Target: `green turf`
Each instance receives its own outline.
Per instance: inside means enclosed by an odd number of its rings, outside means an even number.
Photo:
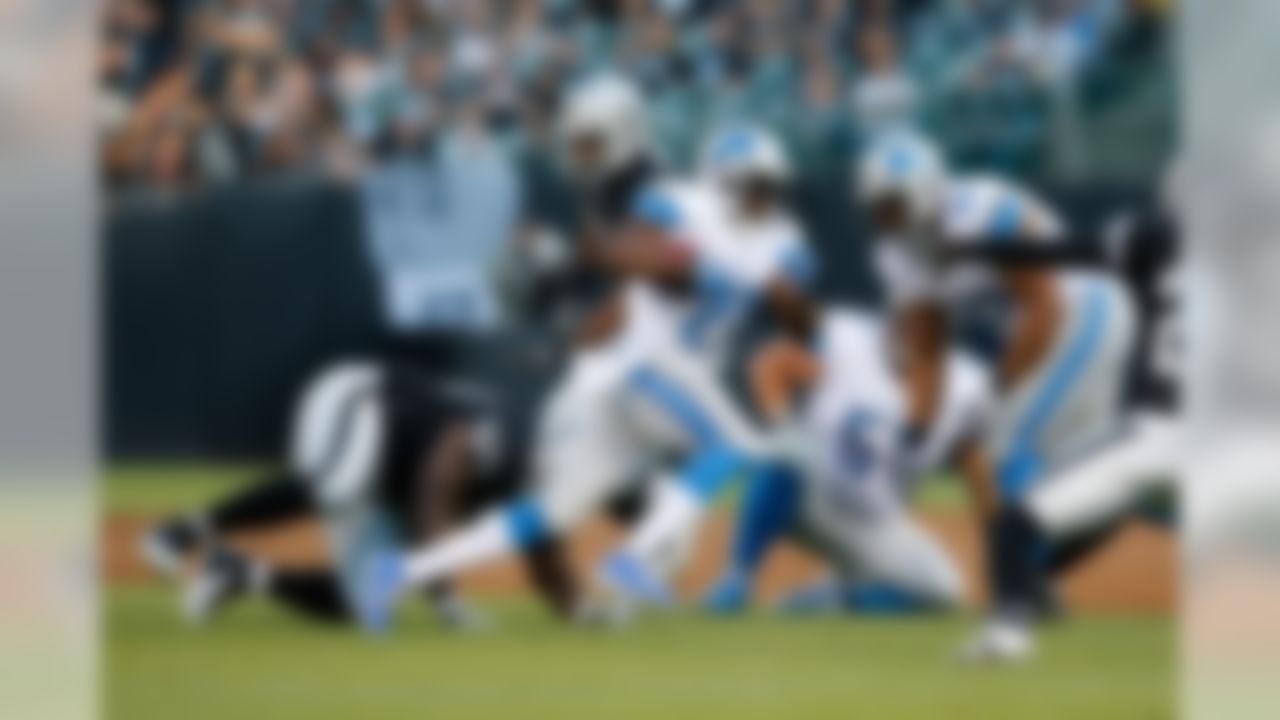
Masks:
[[[1173,623],[1159,618],[1088,618],[1046,631],[1040,660],[1027,668],[962,668],[949,662],[948,653],[969,626],[961,619],[904,621],[792,620],[762,616],[730,621],[684,616],[648,619],[641,627],[618,633],[574,631],[552,624],[531,606],[504,607],[499,629],[471,637],[446,634],[415,615],[405,620],[400,634],[378,642],[341,630],[313,628],[256,601],[233,608],[212,628],[187,629],[175,619],[172,594],[153,586],[111,589],[106,610],[106,703],[113,720],[227,720],[231,718],[285,720],[528,718],[691,718],[941,718],[994,720],[1004,718],[1156,719],[1173,717]]]
[[[115,513],[148,514],[168,513],[192,508],[228,493],[262,476],[264,468],[250,464],[195,467],[180,465],[148,464],[118,466],[108,471],[104,480],[103,500],[106,511]],[[917,498],[920,506],[930,508],[950,508],[962,506],[965,501],[961,484],[948,478],[938,477],[924,483]],[[733,502],[735,493],[728,493],[724,502]]]
[[[119,465],[109,470],[103,480],[102,503],[107,513],[167,513],[192,508],[233,491],[261,477],[264,471],[262,466],[247,464],[195,466],[194,465],[149,464]]]

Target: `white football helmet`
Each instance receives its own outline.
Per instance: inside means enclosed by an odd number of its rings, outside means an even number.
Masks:
[[[609,74],[592,77],[569,91],[558,117],[557,130],[563,160],[570,173],[582,179],[595,179],[618,170],[651,151],[647,111],[640,91],[633,83],[618,75]],[[601,145],[599,165],[591,168],[580,167],[573,155],[575,143],[590,137],[596,138]]]
[[[909,222],[917,226],[933,219],[940,210],[947,173],[942,155],[932,142],[917,134],[903,132],[889,135],[873,143],[864,153],[856,169],[854,183],[858,200],[865,205],[871,205],[890,197],[900,197],[906,204]]]
[[[713,132],[704,144],[701,160],[701,174],[723,185],[735,185],[746,180],[761,179],[783,184],[789,182],[791,175],[790,163],[782,143],[768,130],[754,125],[737,124]]]

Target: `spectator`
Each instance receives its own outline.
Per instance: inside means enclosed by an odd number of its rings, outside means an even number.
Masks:
[[[847,140],[847,112],[842,100],[840,77],[833,61],[819,44],[812,47],[806,59],[801,107],[804,111],[798,114],[796,132],[806,163],[816,165],[833,162],[844,167],[848,155]]]
[[[993,44],[984,55],[961,75],[947,93],[945,111],[948,122],[943,128],[944,137],[957,161],[964,166],[993,168],[1016,173],[1030,173],[1038,169],[1046,157],[1049,128],[1049,96],[1041,77],[1018,51],[1012,37],[1005,36]]]
[[[564,85],[600,67],[622,69],[640,80],[650,97],[649,109],[662,152],[682,165],[694,155],[698,140],[711,126],[745,117],[780,129],[815,158],[848,140],[851,128],[863,137],[943,111],[960,113],[935,124],[965,157],[1001,156],[1006,166],[1023,167],[1036,153],[1048,111],[1040,106],[1044,90],[1085,89],[1084,100],[1118,97],[1168,59],[1162,54],[1162,0],[857,0],[511,0],[172,0],[108,0],[99,62],[103,174],[114,187],[159,186],[174,190],[266,177],[320,176],[352,179],[405,119],[445,127],[457,121],[450,98],[459,91],[478,99],[486,125],[502,129],[493,139],[521,138],[528,147],[546,144],[548,115]],[[832,88],[851,76],[843,118],[832,112]],[[1058,102],[1051,112],[1068,115],[1073,104]]]
[[[1034,8],[1017,23],[1014,38],[1015,49],[1043,79],[1051,85],[1061,87],[1069,85],[1100,50],[1104,36],[1102,16],[1082,0],[1038,0]]]
[[[861,70],[853,86],[850,99],[854,121],[863,138],[874,136],[887,130],[911,124],[917,119],[919,92],[916,82],[901,65],[895,40],[887,26],[874,26],[863,31],[859,36]]]
[[[366,175],[361,191],[369,249],[381,283],[385,322],[397,351],[420,363],[435,363],[454,356],[465,337],[491,330],[499,323],[498,303],[486,274],[513,234],[520,199],[517,174],[511,159],[488,127],[483,99],[472,86],[449,100],[458,110],[447,128],[422,105],[402,104],[384,142],[379,163]]]

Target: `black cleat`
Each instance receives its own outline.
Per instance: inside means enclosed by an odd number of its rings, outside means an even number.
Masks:
[[[198,548],[201,543],[199,534],[188,519],[173,519],[154,527],[143,536],[139,544],[139,552],[146,563],[155,573],[168,578],[176,578],[181,572],[187,556]]]
[[[250,563],[244,557],[226,548],[216,547],[208,555],[198,573],[188,581],[183,594],[183,615],[188,622],[197,625],[205,624],[226,604],[246,592],[249,583]]]

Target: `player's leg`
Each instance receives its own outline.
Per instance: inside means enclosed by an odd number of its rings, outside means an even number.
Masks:
[[[997,462],[998,488],[1002,502],[1018,501],[1054,467],[1102,441],[1116,429],[1120,395],[1132,338],[1132,311],[1128,301],[1112,283],[1095,278],[1076,278],[1060,288],[1065,314],[1063,330],[1037,368],[1010,390],[998,405],[992,425],[990,451]]]
[[[217,612],[242,597],[255,596],[268,598],[306,617],[324,622],[345,623],[354,618],[338,574],[332,568],[300,569],[279,568],[266,561],[241,554],[224,547],[216,547],[204,560],[196,577],[187,584],[183,605],[184,615],[189,622],[200,624],[209,622]]]
[[[287,469],[201,512],[166,522],[143,539],[143,554],[158,569],[175,572],[183,556],[203,543],[216,541],[221,535],[237,531],[267,527],[313,513],[317,492],[346,492],[358,486],[375,463],[380,443],[382,417],[376,404],[381,371],[372,363],[353,362],[339,364],[322,372],[307,387],[293,415]]]
[[[214,544],[227,535],[235,532],[269,527],[313,514],[314,504],[310,488],[291,473],[283,472],[268,477],[202,510],[166,520],[148,532],[142,539],[141,554],[156,571],[175,576],[180,570],[185,557],[198,549]]]
[[[1000,538],[994,564],[998,605],[1007,608],[1019,608],[1049,574],[1061,573],[1088,557],[1122,520],[1139,509],[1144,498],[1170,484],[1176,473],[1176,432],[1171,422],[1148,418],[1137,421],[1128,436],[1054,475],[1032,491],[1024,502],[1004,508],[997,522]],[[1048,562],[1025,549],[1046,546],[1051,548]]]
[[[1053,476],[1030,494],[1026,500],[1027,511],[1046,535],[1054,539],[1065,539],[1103,527],[1135,507],[1141,498],[1171,483],[1177,472],[1177,424],[1173,419],[1155,416],[1140,416],[1135,419],[1128,433],[1110,446]]]
[[[664,482],[650,495],[651,502],[647,512],[619,548],[607,555],[597,574],[605,589],[625,604],[637,601],[651,605],[671,606],[675,599],[667,581],[679,568],[681,559],[687,556],[706,509],[726,483],[747,473],[751,463],[736,452],[717,447],[699,451],[680,468],[676,475]]]
[[[999,569],[1015,551],[1042,559],[1050,556],[1047,544],[1034,541],[1023,547],[1024,528],[1009,516],[1056,464],[1061,464],[1116,430],[1119,399],[1131,340],[1132,320],[1128,302],[1111,283],[1092,278],[1076,278],[1059,286],[1066,314],[1062,333],[1040,366],[1002,400],[992,427],[991,453],[997,460],[997,483],[1003,518],[987,527],[987,545],[992,571],[993,596],[998,596]],[[1046,585],[1032,593],[1037,598],[1047,597],[1051,592]],[[1012,617],[1023,612],[1009,608],[1003,611]]]
[[[847,605],[856,611],[867,612],[932,612],[954,610],[962,605],[964,598],[964,582],[955,561],[938,540],[906,513],[897,513],[867,528],[871,536],[865,543],[868,549],[863,565],[865,576],[853,589]]]
[[[645,511],[638,516],[632,524],[634,531],[628,534],[623,549],[638,556],[649,558],[655,571],[666,577],[679,571],[687,560],[694,538],[692,532],[681,534],[664,532],[666,525],[686,526],[691,529],[696,528],[696,519],[702,509],[681,486],[681,478],[673,472],[660,471],[643,487]]]
[[[1133,317],[1129,301],[1114,284],[1087,277],[1067,288],[1070,312],[1066,334],[1045,364],[1047,369],[1020,391],[1012,421],[1007,419],[1002,429],[1007,433],[1000,471],[1002,509],[989,531],[988,544],[995,607],[988,627],[961,652],[966,659],[982,661],[1021,660],[1033,654],[1031,626],[1040,615],[1044,599],[1050,595],[1047,562],[1054,550],[1021,508],[1052,471],[1118,431],[1121,393],[1132,341]]]
[[[787,533],[793,522],[799,506],[801,488],[797,472],[782,464],[764,464],[753,473],[740,509],[727,567],[703,600],[703,607],[714,614],[731,614],[740,612],[747,607],[759,569],[770,548]]]
[[[633,373],[629,379],[625,406],[641,440],[652,445],[654,449],[675,448],[687,450],[687,459],[677,472],[675,481],[666,486],[620,549],[609,555],[601,569],[600,578],[610,591],[649,603],[667,605],[673,600],[666,584],[672,568],[664,566],[664,550],[690,541],[706,508],[727,484],[746,475],[751,469],[763,443],[707,366],[677,357],[666,357]]]
[[[345,624],[353,622],[356,618],[341,572],[333,568],[297,568],[279,567],[266,560],[251,557],[223,547],[217,547],[204,559],[200,572],[187,584],[183,600],[184,615],[188,621],[197,624],[206,624],[220,611],[237,600],[247,597],[262,597],[278,604],[301,616],[324,623]],[[431,594],[430,598],[438,617],[449,627],[473,627],[484,622],[475,613],[448,590]]]
[[[855,511],[819,501],[806,503],[797,530],[798,537],[832,564],[834,575],[783,600],[782,609],[790,611],[840,610],[862,614],[897,615],[942,612],[960,607],[964,597],[963,580],[955,562],[937,540],[900,508],[888,506],[864,507]]]
[[[579,620],[585,617],[587,610],[583,601],[583,596],[569,556],[567,545],[562,538],[552,537],[524,550],[524,563],[533,584],[558,617],[567,620]]]
[[[400,594],[409,587],[425,585],[534,546],[563,533],[604,502],[632,472],[635,447],[617,417],[615,387],[580,365],[575,368],[553,395],[540,428],[535,461],[535,489],[527,496],[486,512],[454,532],[424,546],[404,552],[384,555],[365,565],[356,594],[358,610],[365,625],[376,632],[385,629],[390,620],[389,611]]]

